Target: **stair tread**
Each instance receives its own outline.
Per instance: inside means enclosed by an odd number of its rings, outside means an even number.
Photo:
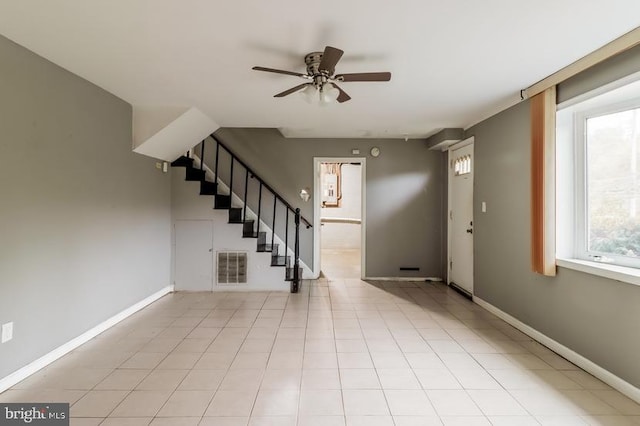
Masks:
[[[193,159],[185,156],[182,156],[177,159],[172,162],[171,161],[171,166],[174,167],[187,167],[192,166],[193,162]]]

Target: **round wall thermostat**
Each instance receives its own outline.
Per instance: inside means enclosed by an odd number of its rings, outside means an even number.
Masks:
[[[373,147],[370,152],[371,156],[376,157],[378,157],[380,154],[380,149],[377,147]]]

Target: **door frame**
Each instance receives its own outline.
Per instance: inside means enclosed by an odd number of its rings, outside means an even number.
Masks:
[[[452,220],[451,216],[452,200],[452,183],[450,177],[450,171],[452,167],[452,152],[469,145],[474,145],[472,159],[472,168],[474,179],[472,190],[473,203],[475,200],[475,154],[474,135],[448,147],[447,152],[447,210],[446,214],[447,220],[447,247],[446,270],[446,281],[447,285],[450,285],[450,279],[451,269],[450,265],[451,259],[452,233]],[[472,282],[472,296],[476,284]],[[474,266],[472,262],[472,278],[474,271]],[[476,219],[475,218],[472,210],[472,220]]]
[[[314,243],[314,255],[313,274],[316,279],[320,276],[321,268],[321,168],[322,163],[361,163],[361,279],[366,276],[365,266],[366,264],[366,157],[314,157],[314,187],[313,192],[314,214]]]

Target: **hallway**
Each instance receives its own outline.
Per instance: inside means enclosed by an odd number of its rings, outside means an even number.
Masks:
[[[1,395],[0,401],[70,401],[73,425],[270,426],[353,426],[498,425],[515,426],[540,425],[640,425],[640,406],[441,284],[364,282],[354,277],[304,282],[301,293],[171,293]]]

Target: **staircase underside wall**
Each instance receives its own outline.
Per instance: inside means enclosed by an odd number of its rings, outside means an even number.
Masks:
[[[256,251],[256,238],[242,238],[242,224],[228,224],[228,209],[213,210],[213,196],[199,195],[200,184],[196,181],[185,181],[185,168],[172,168],[171,173],[172,225],[178,221],[195,220],[212,221],[213,227],[212,255],[213,259],[213,291],[257,290],[270,291],[278,290],[289,291],[289,283],[285,282],[285,269],[281,267],[271,267],[271,253],[261,253]],[[247,284],[229,285],[218,285],[216,281],[216,255],[217,251],[239,251],[247,253]],[[172,263],[171,278],[174,283],[176,275],[175,226],[172,226]]]

